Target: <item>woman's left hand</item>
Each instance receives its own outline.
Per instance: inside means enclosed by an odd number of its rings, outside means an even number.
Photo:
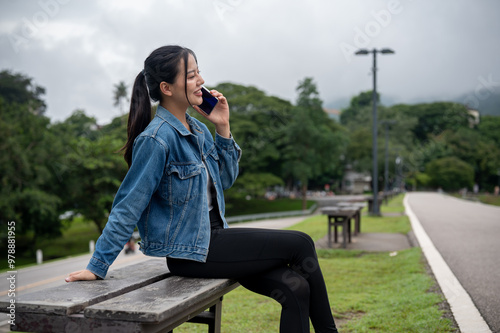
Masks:
[[[210,114],[208,115],[201,110],[198,106],[194,105],[193,104],[193,108],[199,113],[206,118],[215,125],[217,133],[222,136],[228,138],[230,137],[229,112],[229,106],[227,100],[223,95],[223,94],[216,90],[211,90],[210,93],[219,100]]]

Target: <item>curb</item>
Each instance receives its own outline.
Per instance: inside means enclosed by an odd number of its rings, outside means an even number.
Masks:
[[[408,200],[408,194],[406,194],[403,201],[406,213],[410,220],[413,231],[435,277],[445,297],[449,304],[454,317],[462,333],[491,333],[491,330],[472,301],[470,297],[453,273],[440,254],[423,228],[420,222],[411,209]]]

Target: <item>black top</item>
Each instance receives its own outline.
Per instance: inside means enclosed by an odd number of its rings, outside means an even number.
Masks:
[[[216,229],[223,228],[223,222],[219,212],[217,198],[216,191],[214,186],[211,181],[210,184],[210,191],[212,202],[212,208],[209,212],[210,218],[211,229]]]

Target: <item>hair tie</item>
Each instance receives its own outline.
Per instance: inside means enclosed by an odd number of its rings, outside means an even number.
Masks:
[[[146,74],[151,78],[153,78],[158,84],[162,82],[163,80],[154,72],[156,71],[151,68],[152,67],[146,66],[147,67],[143,69],[143,75],[146,76]]]

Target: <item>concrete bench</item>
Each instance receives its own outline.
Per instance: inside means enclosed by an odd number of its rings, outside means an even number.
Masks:
[[[222,296],[239,286],[238,282],[227,279],[208,279],[186,278],[171,275],[163,260],[151,259],[146,261],[111,271],[106,279],[98,281],[84,281],[74,282],[58,287],[21,295],[16,298],[15,326],[11,326],[11,330],[29,332],[173,332],[174,328],[187,321],[208,324],[208,332],[220,332]],[[9,300],[1,299],[0,303],[1,311],[6,311]]]
[[[350,207],[351,211],[353,209],[357,210],[353,217],[355,222],[354,232],[354,236],[361,232],[361,211],[365,206],[366,208],[366,204],[361,202],[340,202],[336,205],[341,208],[346,207]]]
[[[367,197],[366,200],[368,204],[368,211],[369,213],[373,213],[374,207],[374,200],[373,196],[369,196],[371,197]],[[377,195],[377,202],[378,210],[380,213],[381,209],[381,206],[382,202],[384,199],[383,195],[379,195],[378,197]]]
[[[334,232],[334,242],[337,244],[338,236],[337,228],[342,226],[342,233],[343,237],[342,242],[342,247],[345,248],[347,247],[347,242],[351,242],[351,220],[358,217],[360,221],[360,210],[362,209],[360,205],[352,206],[347,206],[342,205],[338,206],[334,206],[324,207],[321,210],[322,214],[327,215],[328,219],[328,245],[331,249],[332,245],[331,236],[331,230],[333,226]],[[357,229],[360,229],[360,223],[361,222],[357,222]]]

